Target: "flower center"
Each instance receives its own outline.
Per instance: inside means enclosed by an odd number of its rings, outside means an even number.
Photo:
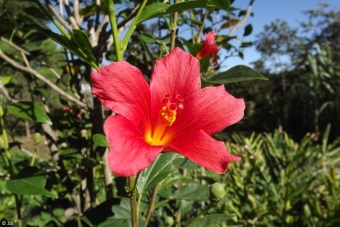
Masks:
[[[159,146],[163,146],[169,143],[172,137],[168,132],[167,134],[167,129],[172,126],[172,125],[176,120],[177,112],[179,109],[183,109],[184,107],[183,103],[184,99],[181,95],[176,95],[174,99],[172,101],[171,97],[172,98],[170,94],[165,94],[162,99],[161,102],[162,102],[162,106],[156,123],[153,127],[153,129],[146,133],[146,143],[147,141],[150,145]]]

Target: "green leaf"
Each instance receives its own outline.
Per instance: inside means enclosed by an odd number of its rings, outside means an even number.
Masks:
[[[251,24],[248,24],[245,28],[243,36],[247,36],[251,34],[253,29],[253,28]]]
[[[178,3],[171,5],[163,3],[154,3],[146,6],[137,21],[137,24],[143,23],[142,22],[152,18],[161,16],[177,12],[185,11],[186,10],[196,8],[207,8],[211,9],[218,8],[226,10],[229,10],[230,6],[230,4],[229,0],[213,0],[205,1],[199,0],[196,0],[192,1],[187,1]]]
[[[158,156],[158,157],[150,167],[142,171],[139,175],[138,180],[136,186],[139,194],[141,194],[146,190],[153,187],[154,186],[158,183],[163,180],[167,177],[169,173],[173,172],[174,170],[172,163],[178,155],[173,153],[163,153]]]
[[[245,48],[249,47],[253,45],[253,42],[242,42],[240,48]]]
[[[231,215],[219,214],[211,214],[213,215],[208,215],[202,218],[198,219],[192,223],[192,226],[195,227],[199,227],[216,226],[220,226],[220,224],[224,224],[232,218],[232,216]]]
[[[239,65],[232,68],[227,71],[217,74],[207,80],[207,82],[209,82],[215,84],[225,84],[243,81],[253,80],[255,79],[266,80],[268,79],[258,72],[247,66],[241,65]]]
[[[5,85],[9,83],[12,78],[12,76],[1,76],[0,79],[0,87]]]
[[[212,4],[217,8],[223,9],[227,11],[231,10],[230,9],[230,0],[210,0],[211,4]]]
[[[211,57],[207,56],[209,57],[205,57],[199,60],[200,64],[200,71],[201,73],[206,72],[207,72],[210,65],[211,65],[210,61]]]
[[[131,218],[131,213],[130,209],[123,207],[119,205],[114,205],[113,207],[112,205],[112,210],[114,214],[114,219],[121,219],[130,220]]]
[[[193,200],[196,201],[207,201],[209,200],[208,196],[209,190],[209,186],[207,185],[203,185],[196,183],[191,183],[186,186],[177,190],[170,198],[173,199]]]
[[[13,193],[20,195],[41,195],[49,197],[57,198],[58,197],[57,193],[48,191],[44,188],[46,183],[47,177],[47,175],[39,170],[38,168],[34,167],[25,167],[25,168],[21,170],[18,174],[8,181],[6,183],[6,188]]]
[[[102,147],[108,147],[108,143],[106,137],[102,134],[96,134],[94,135],[93,135],[92,139],[94,143],[94,145],[93,143],[94,149],[99,146]]]
[[[42,123],[46,123],[52,125],[51,121],[47,115],[44,109],[40,104],[32,102],[18,102],[13,104],[9,104],[7,107],[8,112],[13,115],[17,117],[25,119]]]
[[[63,35],[55,33],[49,30],[45,29],[41,29],[40,31],[44,34],[52,39],[85,61],[91,65],[96,65],[96,60],[92,52],[92,47],[90,42],[85,32],[82,31],[74,28],[71,36],[70,39],[69,39]]]
[[[169,7],[166,12],[167,14],[171,14],[172,13],[184,11],[189,9],[198,8],[204,8],[208,6],[206,5],[211,5],[211,7],[214,7],[214,3],[210,4],[209,1],[204,1],[199,0],[195,1],[187,1],[174,4],[170,6]]]
[[[142,41],[146,43],[155,43],[156,41],[156,40],[155,36],[149,33],[146,32],[140,35],[138,35],[138,38]]]
[[[155,17],[163,15],[165,13],[169,6],[169,4],[167,4],[158,2],[146,6],[142,12],[140,17],[138,18],[137,23],[138,24],[142,23],[142,22]]]

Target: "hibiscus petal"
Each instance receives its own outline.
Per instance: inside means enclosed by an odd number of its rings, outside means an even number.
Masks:
[[[139,69],[124,61],[116,62],[102,68],[92,74],[91,77],[93,84],[92,94],[93,92],[105,106],[115,112],[124,116],[136,125],[142,122],[146,125],[149,121],[150,93],[149,86]]]
[[[194,129],[201,129],[210,135],[220,131],[226,127],[239,121],[244,115],[245,104],[243,99],[239,99],[226,92],[224,86],[222,85],[217,87],[207,87],[186,98],[183,110],[177,114],[177,119],[170,130],[174,135],[178,135]]]
[[[206,34],[206,39],[203,44],[200,50],[197,55],[198,60],[199,59],[207,57],[214,54],[217,54],[219,50],[218,45],[215,43],[216,33],[212,32],[210,32]]]
[[[170,54],[160,60],[156,61],[152,75],[151,79],[150,86],[152,101],[152,112],[158,115],[161,108],[161,100],[165,94],[169,94],[172,96],[180,95],[184,97],[188,96],[197,91],[201,88],[200,69],[199,61],[196,58],[180,49],[181,48],[175,48]]]
[[[109,143],[109,151],[108,158],[109,166],[112,172],[117,175],[126,177],[135,175],[142,170],[150,166],[155,159],[164,148],[160,146],[151,146],[146,143],[141,133],[130,121],[125,118],[121,116],[110,116],[105,122],[104,127],[104,131]]]
[[[195,130],[182,135],[182,136],[177,138],[173,141],[171,143],[167,149],[177,152],[183,155],[194,162],[220,174],[224,173],[228,167],[228,163],[232,161],[240,161],[240,158],[231,154],[227,152],[226,147],[223,142],[217,141],[201,130]]]
[[[151,79],[150,86],[152,97],[158,93],[161,97],[165,94],[170,94],[175,95],[179,94],[183,96],[183,97],[191,94],[195,92],[201,88],[200,72],[200,68],[199,61],[194,57],[188,53],[185,52],[179,48],[175,48],[170,54],[159,60],[155,64]]]

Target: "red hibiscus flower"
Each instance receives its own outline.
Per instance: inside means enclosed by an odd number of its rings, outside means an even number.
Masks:
[[[239,121],[243,116],[245,107],[243,99],[237,99],[225,91],[224,86],[201,88],[200,73],[200,67],[197,59],[176,47],[169,55],[156,62],[150,84],[146,82],[141,71],[137,68],[124,61],[116,62],[102,68],[91,75],[93,86],[92,93],[96,95],[105,106],[118,114],[110,117],[104,123],[104,131],[110,145],[108,159],[110,168],[114,174],[121,176],[132,176],[151,165],[154,159],[162,152],[176,152],[203,166],[220,174],[225,172],[230,161],[240,161],[239,157],[229,154],[223,142],[214,140],[211,135],[220,131],[224,128]]]
[[[196,58],[201,59],[212,55],[216,55],[218,53],[219,49],[217,44],[215,43],[216,33],[212,32],[210,32],[206,34],[206,39],[203,43],[203,44],[200,49],[197,55],[196,54]]]

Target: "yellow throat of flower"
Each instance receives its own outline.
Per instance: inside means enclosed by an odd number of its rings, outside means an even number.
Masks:
[[[170,102],[170,94],[167,94],[163,96],[162,103],[162,108],[161,108],[157,122],[153,127],[152,129],[147,129],[145,136],[145,139],[148,144],[155,146],[164,146],[168,144],[171,140],[172,136],[168,133],[167,132],[168,127],[171,127],[174,122],[176,121],[177,109],[178,108],[183,109],[183,97],[180,95],[176,95],[176,103],[172,102]]]

